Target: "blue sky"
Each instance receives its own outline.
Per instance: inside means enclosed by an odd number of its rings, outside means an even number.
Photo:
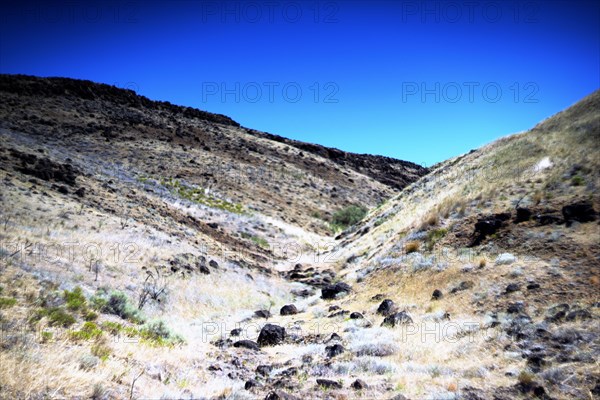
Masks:
[[[476,148],[500,136],[527,129],[600,87],[600,2],[570,1],[290,1],[279,0],[237,1],[168,1],[83,2],[72,1],[2,4],[0,31],[0,72],[80,78],[131,88],[152,99],[164,100],[230,116],[244,126],[359,153],[380,154],[428,165]]]

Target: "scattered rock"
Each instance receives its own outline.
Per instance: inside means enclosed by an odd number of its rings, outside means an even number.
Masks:
[[[253,341],[249,340],[241,340],[234,343],[233,346],[237,348],[244,348],[252,350],[259,351],[260,349],[257,343]]]
[[[532,290],[539,289],[541,287],[540,284],[539,284],[535,282],[529,282],[526,287],[528,290]]]
[[[588,311],[583,309],[579,309],[579,310],[572,311],[566,315],[566,320],[569,321],[582,320],[591,319],[592,317],[591,313]]]
[[[368,388],[368,386],[365,382],[360,379],[356,379],[353,383],[351,383],[350,387],[356,390],[362,390]]]
[[[298,311],[295,305],[291,304],[287,305],[284,305],[280,310],[280,315],[293,315],[298,313]]]
[[[240,328],[236,328],[230,331],[230,336],[238,336],[242,333],[242,329]]]
[[[333,344],[335,345],[327,346],[325,347],[325,351],[328,358],[331,358],[338,355],[343,353],[345,351],[344,347],[340,344]]]
[[[510,293],[516,292],[520,290],[520,285],[515,283],[512,283],[508,284],[505,290],[505,293],[509,294]]]
[[[297,397],[281,391],[280,390],[276,390],[271,392],[265,397],[265,400],[301,400]]]
[[[582,201],[567,205],[562,208],[562,214],[568,226],[574,221],[581,222],[590,222],[595,220],[597,214],[592,205],[590,201]]]
[[[409,324],[413,323],[413,322],[412,318],[405,312],[403,311],[387,316],[382,323],[381,326],[387,326],[394,327],[397,325],[405,324]]]
[[[257,341],[259,346],[271,346],[279,344],[285,339],[285,329],[280,326],[272,324],[266,324],[261,330]]]
[[[509,253],[502,253],[496,258],[495,263],[497,265],[509,265],[515,262],[517,259],[515,256]]]
[[[317,379],[316,381],[318,385],[324,388],[331,389],[340,389],[343,387],[342,384],[336,381],[331,380],[327,379]]]
[[[336,333],[332,333],[332,334],[328,340],[328,342],[331,341],[336,340],[340,341],[342,340],[340,336]]]
[[[76,195],[81,198],[85,196],[85,188],[83,187],[81,187],[74,192],[75,194]]]
[[[214,260],[210,260],[209,262],[209,266],[213,268],[217,269],[219,266],[218,262]]]
[[[431,300],[440,300],[443,296],[443,294],[441,290],[437,289],[435,289],[432,294]]]
[[[266,310],[258,310],[254,312],[255,317],[267,319],[271,317],[271,315],[270,311]]]
[[[516,303],[511,303],[507,308],[507,313],[511,314],[515,314],[524,312],[525,308],[525,306],[523,302],[514,302]]]
[[[533,214],[533,213],[530,209],[521,207],[517,207],[516,212],[515,223],[519,223],[524,222],[530,220],[530,219]]]
[[[379,301],[383,299],[384,297],[384,295],[382,294],[378,294],[376,295],[375,295],[371,297],[371,301]]]
[[[384,316],[388,316],[398,310],[394,302],[390,299],[385,299],[379,306],[376,313]]]
[[[474,282],[472,281],[461,281],[459,285],[451,289],[450,293],[455,293],[473,288],[474,286]]]
[[[252,379],[247,381],[246,381],[244,386],[245,390],[249,390],[252,388],[257,387],[261,387],[262,385],[257,381]]]
[[[348,294],[352,289],[348,284],[341,282],[336,283],[328,285],[322,289],[321,299],[334,299],[340,296]]]
[[[352,312],[349,317],[351,319],[364,319],[364,315],[359,312]]]
[[[511,213],[498,213],[500,214],[495,214],[478,219],[475,224],[474,237],[470,247],[479,245],[486,237],[495,233],[503,226],[508,219],[510,219]]]
[[[273,369],[273,367],[269,365],[258,365],[256,369],[256,373],[263,376],[269,376]]]

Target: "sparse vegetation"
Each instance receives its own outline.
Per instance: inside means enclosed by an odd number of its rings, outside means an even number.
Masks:
[[[364,207],[359,205],[351,205],[335,212],[332,217],[330,225],[333,231],[343,230],[357,223],[363,219],[366,215],[368,210]]]
[[[14,306],[17,302],[18,301],[14,298],[4,297],[0,297],[0,309],[7,308]]]
[[[404,249],[407,255],[408,254],[413,253],[419,251],[420,247],[420,243],[416,241],[413,241],[406,243]]]

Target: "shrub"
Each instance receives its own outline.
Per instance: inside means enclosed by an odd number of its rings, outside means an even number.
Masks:
[[[71,338],[75,340],[90,340],[99,338],[101,336],[102,332],[96,324],[92,322],[85,322],[81,329],[79,331],[75,331],[71,333]]]
[[[447,233],[447,229],[439,228],[441,229],[434,229],[430,230],[427,234],[427,240],[426,238],[429,247],[432,248],[435,244],[438,241],[444,237]]]
[[[88,370],[92,369],[97,366],[99,362],[99,358],[91,354],[86,354],[80,358],[79,367],[83,370]]]
[[[367,213],[367,208],[357,205],[351,205],[347,207],[342,209],[335,212],[332,217],[331,226],[336,230],[340,229],[342,230],[348,227],[357,223],[363,219]]]
[[[155,320],[157,321],[152,321],[145,325],[140,331],[140,336],[144,339],[148,340],[154,344],[159,345],[170,345],[184,342],[183,338],[178,335],[173,334],[164,321],[160,320]]]
[[[419,250],[420,246],[419,242],[413,241],[412,242],[408,242],[405,246],[405,251],[407,254],[411,253],[416,252]]]
[[[101,324],[102,329],[107,330],[110,334],[114,335],[118,335],[123,329],[124,328],[122,324],[117,323],[109,321],[106,321]]]
[[[581,186],[585,183],[584,178],[579,175],[575,175],[571,180],[572,187],[573,186]]]
[[[126,319],[136,323],[143,323],[143,317],[137,308],[136,308],[131,304],[129,299],[124,293],[117,291],[113,291],[108,298],[106,303],[102,310],[104,312],[116,315],[124,319]]]
[[[53,339],[53,333],[48,331],[42,331],[41,334],[41,339],[42,343],[46,343]]]
[[[17,300],[13,298],[1,297],[0,298],[0,309],[7,308],[14,306],[17,302]]]
[[[87,321],[93,321],[97,319],[98,318],[98,314],[92,311],[87,311],[85,315],[84,314],[84,319]]]
[[[48,317],[49,325],[52,326],[57,326],[68,327],[75,323],[76,321],[75,317],[68,313],[61,307],[54,307],[49,309],[39,309],[30,320],[32,322],[36,322],[40,320],[44,317]]]
[[[85,310],[87,301],[85,297],[82,292],[82,289],[78,286],[70,292],[68,290],[64,290],[63,294],[66,304],[67,308],[72,311]]]

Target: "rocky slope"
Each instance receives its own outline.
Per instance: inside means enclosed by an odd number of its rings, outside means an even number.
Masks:
[[[373,156],[355,155],[243,128],[226,117],[152,101],[126,91],[82,81],[2,75],[0,82],[1,263],[0,268],[0,398],[201,398],[272,399],[321,398],[467,399],[594,398],[600,392],[598,301],[600,254],[599,195],[600,91],[524,133],[510,136],[425,171],[410,163]],[[355,203],[371,208],[364,220],[332,238],[327,223],[334,211]]]

